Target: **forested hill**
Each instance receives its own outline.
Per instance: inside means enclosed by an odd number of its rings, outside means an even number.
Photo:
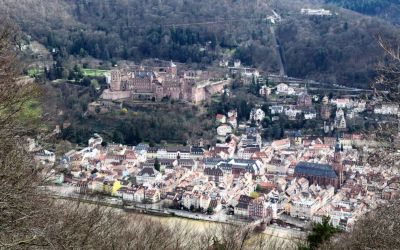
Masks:
[[[9,16],[19,24],[26,33],[49,48],[57,48],[60,52],[57,56],[62,58],[69,56],[91,56],[104,60],[114,60],[125,59],[137,61],[147,58],[158,58],[202,65],[206,65],[225,57],[240,58],[245,65],[255,66],[270,72],[278,72],[278,66],[275,44],[266,17],[272,14],[272,9],[276,9],[283,17],[283,21],[276,26],[278,40],[282,45],[287,71],[290,76],[309,78],[351,85],[366,85],[373,77],[373,67],[383,55],[376,42],[377,34],[393,41],[399,32],[396,28],[378,18],[368,17],[338,8],[333,10],[340,15],[331,17],[309,17],[300,15],[300,9],[304,7],[321,7],[308,0],[174,0],[18,0],[0,0],[0,15]]]
[[[325,0],[326,3],[334,4],[338,6],[352,10],[361,13],[374,16],[378,16],[395,23],[400,25],[400,0],[341,0]]]
[[[256,0],[245,1],[241,0],[206,0],[202,1],[190,0],[151,1],[129,0],[21,0],[17,3],[12,0],[0,0],[1,4],[0,8],[19,23],[25,31],[29,33],[40,42],[50,47],[65,47],[68,53],[73,54],[87,53],[92,56],[102,59],[119,58],[138,60],[148,57],[159,57],[182,61],[190,60],[196,62],[213,59],[215,51],[200,53],[200,47],[204,47],[207,41],[211,41],[211,48],[235,48],[242,43],[254,38],[255,41],[267,43],[267,34],[257,25],[269,12],[267,6],[259,6]],[[212,24],[192,25],[184,25],[197,22],[205,23],[210,22]]]

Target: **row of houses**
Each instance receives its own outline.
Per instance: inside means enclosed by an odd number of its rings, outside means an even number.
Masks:
[[[139,147],[135,147],[135,151],[138,153],[142,154],[146,154],[147,159],[148,158],[171,159],[194,159],[199,160],[203,158],[204,150],[203,148],[191,146],[169,147],[147,147],[143,144],[139,145]]]
[[[239,200],[238,198],[237,204],[234,208],[234,212],[235,216],[242,218],[263,219],[268,219],[277,218],[277,205],[267,200],[264,195],[255,198],[245,195],[240,195]]]
[[[161,194],[159,190],[160,189],[149,189],[146,187],[138,187],[136,188],[122,188],[119,190],[120,196],[125,204],[136,203],[156,203],[160,201]]]

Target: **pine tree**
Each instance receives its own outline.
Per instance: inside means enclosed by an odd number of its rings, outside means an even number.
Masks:
[[[340,229],[334,226],[330,223],[330,217],[329,217],[324,216],[322,220],[322,223],[314,223],[313,226],[311,233],[308,235],[307,240],[308,244],[308,248],[304,248],[304,247],[301,249],[309,249],[313,250],[318,248],[323,242],[327,241],[333,236],[341,231]]]
[[[159,161],[157,157],[155,160],[154,167],[157,171],[160,171],[161,166]]]

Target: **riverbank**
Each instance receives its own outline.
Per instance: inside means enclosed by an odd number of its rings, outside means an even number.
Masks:
[[[97,206],[103,206],[113,210],[122,216],[127,216],[127,218],[134,221],[140,218],[146,218],[156,223],[160,223],[171,228],[185,228],[189,232],[197,234],[207,234],[211,232],[218,236],[222,229],[227,223],[216,222],[200,220],[170,215],[164,215],[152,213],[141,212],[137,210],[128,209],[124,209],[118,206],[90,201],[58,196],[51,196],[58,201],[78,201],[82,203],[81,205],[92,207]],[[305,235],[299,235],[298,232],[270,225],[263,232],[253,233],[247,241],[246,245],[249,247],[245,249],[284,249],[286,250],[297,249],[299,244],[303,241]]]
[[[73,192],[73,187],[60,186],[56,187],[45,187],[43,191],[47,193],[51,196],[56,199],[70,200],[82,202],[91,205],[98,205],[108,207],[133,216],[139,214],[161,222],[170,225],[179,223],[192,227],[196,230],[204,231],[211,230],[219,225],[224,224],[245,225],[246,223],[231,219],[229,220],[224,219],[218,220],[207,215],[195,214],[185,211],[166,209],[152,209],[151,204],[137,204],[134,206],[127,207],[123,205],[122,200],[110,197],[104,197],[82,196]],[[296,249],[299,242],[302,242],[306,237],[306,232],[295,230],[290,228],[286,228],[274,225],[270,225],[261,234],[264,240],[270,243],[273,242],[275,246],[271,249]],[[260,238],[257,235],[253,237]],[[260,242],[259,238],[256,242]]]

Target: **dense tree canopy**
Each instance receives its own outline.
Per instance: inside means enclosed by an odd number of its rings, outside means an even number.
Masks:
[[[374,76],[370,69],[377,63],[381,55],[376,44],[376,34],[392,39],[398,32],[393,26],[378,19],[371,19],[338,9],[338,15],[333,17],[311,18],[298,15],[289,15],[285,13],[298,13],[310,0],[296,1],[272,1],[271,6],[256,0],[220,1],[209,0],[200,2],[195,0],[181,1],[147,1],[127,0],[105,1],[62,0],[38,1],[23,0],[17,1],[3,0],[0,6],[0,13],[5,13],[18,22],[31,39],[39,41],[63,59],[70,55],[81,57],[89,56],[108,61],[122,59],[138,61],[147,58],[158,58],[188,63],[196,63],[203,66],[228,55],[241,60],[246,65],[252,65],[271,72],[277,72],[279,68],[275,44],[266,17],[271,14],[272,7],[282,14],[284,20],[277,25],[277,37],[282,46],[282,51],[288,74],[292,76],[310,78],[344,84],[366,86]],[[367,9],[373,1],[341,1],[337,4],[351,7],[353,2],[362,2],[366,4],[353,4]],[[58,76],[66,73],[61,71],[65,65],[58,64]],[[374,6],[386,5],[376,3]]]

